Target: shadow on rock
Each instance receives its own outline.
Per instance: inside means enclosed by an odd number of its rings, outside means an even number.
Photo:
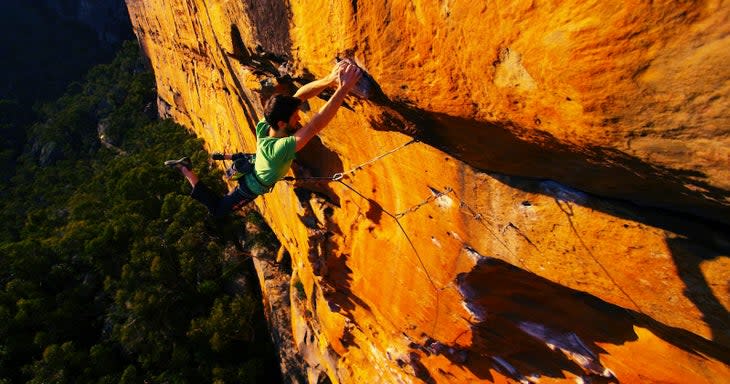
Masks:
[[[298,186],[295,192],[304,209],[299,216],[300,221],[308,228],[309,240],[308,260],[312,268],[313,273],[318,277],[319,285],[323,297],[329,310],[333,312],[338,312],[350,319],[350,324],[345,328],[340,342],[345,346],[356,346],[352,332],[352,328],[358,326],[356,319],[352,313],[357,307],[370,311],[370,306],[353,293],[351,288],[353,271],[347,264],[349,254],[344,250],[340,249],[340,245],[335,239],[342,238],[343,234],[341,229],[331,218],[334,212],[335,204],[327,199],[324,195]],[[318,307],[317,294],[313,294],[311,298],[313,308]]]
[[[555,202],[565,215],[575,234],[587,252],[591,252],[575,227],[573,220],[572,204],[576,204],[622,218],[665,230],[667,235],[666,242],[671,251],[678,275],[685,284],[685,296],[693,302],[703,315],[702,320],[712,329],[714,342],[730,347],[730,318],[728,312],[713,292],[700,269],[700,263],[720,257],[730,255],[730,242],[728,238],[730,227],[724,224],[663,210],[640,207],[623,201],[599,199],[579,191],[571,189],[553,181],[539,181],[503,176],[495,176],[496,179],[510,186],[524,191],[553,197]]]
[[[289,23],[291,12],[288,1],[276,0],[263,0],[261,1],[244,2],[245,6],[245,11],[249,19],[250,25],[257,26],[253,30],[256,41],[260,42],[261,46],[258,50],[269,52],[278,56],[288,56],[292,50],[290,34]]]
[[[298,153],[296,163],[302,167],[293,167],[294,177],[329,177],[335,174],[343,171],[343,165],[337,153],[322,144],[321,139],[316,136]],[[338,207],[340,206],[339,195],[331,188],[334,182],[326,180],[301,180],[296,183],[309,190],[317,192],[327,196],[329,202]]]
[[[730,198],[730,191],[712,186],[699,180],[703,175],[696,172],[676,170],[653,165],[615,149],[593,146],[578,146],[560,141],[547,132],[527,129],[508,122],[485,122],[421,110],[405,101],[391,101],[376,85],[370,101],[378,107],[378,112],[368,117],[372,129],[401,132],[439,149],[477,169],[516,176],[554,180],[597,195],[626,200],[642,205],[678,211],[730,224],[730,207],[727,203]]]
[[[686,238],[668,238],[667,243],[671,251],[679,275],[685,285],[684,294],[702,312],[704,321],[711,329],[713,341],[721,345],[730,347],[730,314],[714,294],[699,265],[706,260],[712,260],[721,256],[727,256],[729,253],[720,253],[704,245],[708,243],[698,243]]]
[[[378,113],[370,117],[370,124],[376,129],[401,132],[441,150],[478,169],[499,173],[491,176],[512,188],[553,197],[561,209],[577,204],[615,216],[661,228],[673,233],[667,240],[679,275],[686,285],[685,294],[703,314],[703,319],[712,331],[714,341],[724,346],[730,345],[730,317],[727,310],[714,294],[699,267],[701,262],[730,254],[730,209],[726,202],[730,197],[730,192],[697,180],[705,175],[696,172],[676,170],[653,165],[615,149],[598,147],[580,147],[561,142],[547,132],[528,130],[507,122],[497,123],[481,122],[418,109],[404,101],[391,101],[376,87],[371,101],[379,107]],[[572,224],[570,210],[563,210]]]
[[[593,382],[617,382],[610,369],[601,363],[599,354],[605,352],[597,343],[620,345],[638,339],[633,326],[645,327],[666,341],[685,351],[710,356],[726,363],[730,362],[730,351],[684,330],[666,326],[644,315],[605,302],[593,296],[567,288],[494,258],[482,258],[472,270],[457,277],[458,286],[474,319],[471,346],[466,352],[466,359],[457,354],[444,354],[456,364],[466,367],[480,378],[491,380],[490,367],[517,380],[541,377],[563,378],[566,371]]]

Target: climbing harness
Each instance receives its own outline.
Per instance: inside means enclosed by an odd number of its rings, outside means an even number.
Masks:
[[[226,168],[226,174],[229,179],[234,180],[238,180],[242,177],[249,173],[253,173],[254,169],[255,155],[247,153],[241,154],[236,153],[234,159],[233,157],[231,166]]]
[[[273,189],[273,185],[268,185],[255,173],[255,161],[256,155],[252,153],[237,153],[233,155],[232,161],[231,165],[226,167],[226,176],[231,180],[237,181],[241,184],[243,178],[249,174],[251,174],[256,182],[265,189],[269,190]],[[225,159],[224,164],[225,166]]]

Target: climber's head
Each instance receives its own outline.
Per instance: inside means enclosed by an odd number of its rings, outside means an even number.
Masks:
[[[267,102],[264,111],[264,117],[268,124],[278,133],[283,133],[289,135],[293,134],[300,126],[299,122],[300,118],[299,113],[299,108],[302,102],[300,98],[278,94],[271,97]]]

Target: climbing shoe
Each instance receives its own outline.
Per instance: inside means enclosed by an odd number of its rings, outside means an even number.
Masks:
[[[189,157],[184,157],[178,160],[168,160],[164,162],[164,165],[173,168],[183,167],[188,169],[192,169],[192,163]]]

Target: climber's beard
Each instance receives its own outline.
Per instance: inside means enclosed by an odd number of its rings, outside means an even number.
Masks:
[[[285,128],[288,135],[292,135],[302,127],[303,126],[299,123],[298,123],[293,126],[289,125]]]

